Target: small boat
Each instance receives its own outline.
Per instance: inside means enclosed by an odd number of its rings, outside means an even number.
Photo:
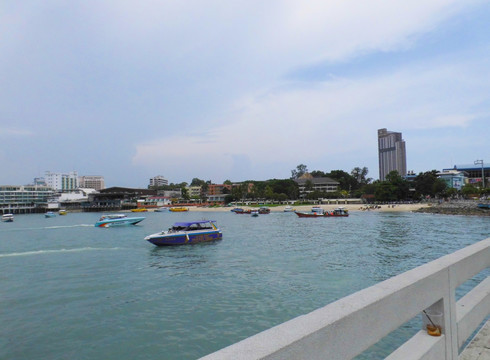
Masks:
[[[95,223],[95,227],[109,227],[114,226],[131,225],[135,225],[144,220],[146,217],[128,217],[123,214],[112,214],[108,215],[104,215]]]
[[[12,222],[14,221],[14,217],[12,213],[11,215],[10,213],[8,214],[3,214],[1,220],[3,222]]]
[[[324,209],[318,207],[314,207],[311,212],[299,212],[295,211],[296,215],[299,217],[308,217],[312,218],[321,217],[345,217],[349,216],[348,212],[349,211],[341,207],[337,208],[330,212],[327,212],[323,210]]]
[[[258,217],[259,215],[259,210],[252,210],[251,212],[251,216],[254,217]]]
[[[216,225],[214,220],[199,220],[201,221],[181,222],[176,222],[168,231],[164,231],[147,236],[144,239],[157,246],[167,246],[176,245],[193,244],[218,240],[222,239],[222,234],[220,230]]]
[[[155,208],[154,212],[167,212],[168,210],[168,208],[166,207],[161,207],[156,209]]]
[[[234,208],[229,211],[234,212],[236,213],[237,212],[243,212],[243,209],[241,208]]]
[[[479,203],[478,206],[479,208],[486,209],[490,209],[490,204],[483,203]]]
[[[251,214],[251,211],[253,210],[249,209],[245,210],[240,208],[241,209],[235,209],[235,214]]]
[[[185,207],[173,207],[169,208],[169,211],[174,212],[184,212],[189,211],[189,209]]]
[[[284,208],[284,212],[293,212],[296,210],[291,206],[287,206]]]
[[[67,211],[63,209],[60,209],[58,213],[60,214],[58,215],[66,215],[67,213]]]
[[[49,211],[44,214],[46,218],[50,218],[55,217],[55,213],[51,211]]]
[[[270,209],[266,207],[260,207],[258,211],[260,215],[261,214],[268,214],[270,213]]]
[[[145,212],[149,211],[145,208],[139,208],[135,209],[131,209],[132,212]]]

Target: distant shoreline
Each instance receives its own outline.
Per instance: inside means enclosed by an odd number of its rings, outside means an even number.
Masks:
[[[378,212],[410,212],[429,207],[429,204],[407,204],[385,205],[378,205],[379,208],[366,210],[367,206],[363,204],[336,204],[334,205],[331,204],[327,205],[317,205],[325,210],[330,211],[338,207],[342,207],[350,212],[371,212],[369,211]],[[221,212],[231,211],[232,207],[214,207],[210,208],[200,207],[195,207],[191,206],[188,211]],[[297,211],[310,211],[313,205],[301,205],[299,206],[291,206]],[[282,205],[280,206],[270,207],[271,212],[284,212],[286,205]],[[247,209],[255,209],[258,207],[240,206],[240,208]]]

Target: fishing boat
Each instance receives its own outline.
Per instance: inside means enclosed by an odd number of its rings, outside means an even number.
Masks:
[[[55,217],[55,213],[51,211],[49,211],[44,214],[46,218],[50,218]]]
[[[212,220],[199,220],[201,221],[181,222],[177,222],[168,230],[153,234],[145,237],[144,239],[155,245],[160,246],[182,245],[187,244],[193,244],[218,240],[222,239],[222,234],[220,230],[216,225],[216,221]]]
[[[144,220],[146,217],[128,217],[123,214],[110,214],[108,215],[102,215],[100,219],[95,223],[95,227],[109,227],[116,226],[131,225],[135,225]]]
[[[186,207],[172,207],[168,209],[170,210],[168,211],[175,212],[186,212],[190,210]]]
[[[67,213],[67,211],[63,209],[60,209],[58,213],[60,214],[58,215],[66,215]]]
[[[3,214],[1,220],[3,222],[12,222],[14,221],[14,217],[12,213],[11,215],[10,213],[8,214]]]
[[[251,214],[251,211],[253,210],[249,209],[246,209],[246,210],[239,208],[240,209],[235,209],[235,214]]]
[[[325,210],[321,208],[317,208],[313,210],[313,208],[311,212],[295,212],[298,217],[307,217],[311,218],[322,217],[345,217],[349,216],[348,212],[349,211],[341,207],[337,208],[330,212],[325,211]]]
[[[270,209],[266,207],[260,207],[258,211],[259,214],[268,214],[270,213]]]

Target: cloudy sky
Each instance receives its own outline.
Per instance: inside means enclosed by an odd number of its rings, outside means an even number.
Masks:
[[[407,151],[407,168],[419,172],[482,160],[490,163],[490,1],[406,0],[239,1],[93,0],[66,1],[56,0],[30,1],[4,0],[0,6],[0,184],[27,184],[47,170],[54,172],[78,171],[80,175],[104,175],[107,186],[146,187],[151,176],[163,175],[171,182],[189,182],[195,177],[220,183],[226,180],[288,178],[299,163],[306,164],[310,170],[351,170],[356,166],[369,168],[369,176],[378,179],[377,128],[402,132]]]

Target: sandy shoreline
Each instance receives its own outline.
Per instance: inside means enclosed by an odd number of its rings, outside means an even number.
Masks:
[[[427,204],[398,204],[393,206],[391,205],[380,205],[380,208],[368,210],[368,211],[387,212],[409,212],[417,210],[421,208],[429,207]],[[346,208],[349,212],[362,211],[367,211],[361,209],[366,209],[366,206],[361,204],[341,204],[339,205],[320,205],[320,207],[327,211],[331,211],[336,208],[341,207]],[[189,207],[189,211],[212,212],[228,212],[233,208],[231,207],[207,208],[203,207],[193,207]],[[297,211],[310,211],[313,205],[302,205],[300,206],[292,206]],[[270,207],[271,212],[284,212],[285,204],[284,206]],[[239,208],[248,209],[253,209],[253,207],[243,206]]]

